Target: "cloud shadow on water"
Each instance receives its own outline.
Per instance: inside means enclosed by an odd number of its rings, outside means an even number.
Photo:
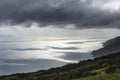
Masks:
[[[54,47],[50,46],[49,48],[51,49],[62,50],[78,50],[80,48],[76,47]]]
[[[41,50],[46,50],[48,49],[38,48],[15,48],[17,49],[13,49],[11,50],[22,51],[28,51]]]
[[[83,60],[92,59],[93,57],[93,55],[89,53],[85,53],[73,52],[57,52],[60,53],[64,53],[66,55],[59,57],[64,59],[67,60],[77,60],[78,61]]]

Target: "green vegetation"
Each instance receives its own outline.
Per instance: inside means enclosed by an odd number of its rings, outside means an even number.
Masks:
[[[90,76],[84,78],[74,79],[75,80],[120,80],[120,73],[116,73],[114,74],[110,74],[102,75]]]
[[[97,58],[93,60],[80,61],[79,63],[69,64],[66,65],[61,67],[53,68],[52,68],[48,70],[41,70],[36,72],[30,73],[15,74],[7,76],[2,76],[1,75],[0,80],[120,80],[120,53],[116,53],[106,56],[98,58]]]

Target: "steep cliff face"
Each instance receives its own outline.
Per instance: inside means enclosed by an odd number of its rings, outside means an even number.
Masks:
[[[120,52],[120,37],[116,37],[116,38],[106,41],[103,45],[103,48],[100,49],[92,52],[92,53],[94,57],[98,57],[106,55],[117,52]]]

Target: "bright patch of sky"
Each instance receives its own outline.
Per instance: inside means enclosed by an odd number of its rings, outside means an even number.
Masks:
[[[89,8],[90,6],[94,9],[100,9],[106,12],[107,11],[114,13],[115,12],[119,12],[120,8],[120,0],[80,0],[81,2],[86,3],[90,5]]]

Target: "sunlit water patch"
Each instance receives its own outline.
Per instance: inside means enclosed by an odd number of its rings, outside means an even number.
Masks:
[[[102,47],[102,42],[104,42],[104,40],[102,39],[98,39],[80,38],[49,38],[45,39],[29,40],[20,41],[22,40],[7,41],[5,40],[3,41],[2,39],[0,42],[0,62],[0,74],[8,74],[22,72],[26,72],[35,71],[41,69],[47,69],[53,67],[55,67],[63,65],[67,63],[75,63],[81,60],[85,60],[93,58],[93,57],[90,53],[94,50],[96,50]]]
[[[0,58],[9,59],[52,59],[65,62],[71,62],[73,61],[74,63],[74,60],[68,61],[64,58],[63,60],[61,57],[61,59],[58,57],[66,55],[66,53],[68,54],[70,52],[76,53],[77,51],[78,55],[80,53],[84,53],[84,54],[92,52],[94,50],[96,50],[102,47],[102,44],[100,44],[104,41],[103,40],[95,39],[81,39],[83,38],[79,39],[64,39],[60,38],[60,39],[42,40],[32,41],[13,41],[15,42],[7,41],[8,42],[4,41],[5,42],[1,41],[0,43],[1,45],[0,47],[1,53],[5,53],[3,54],[1,54]]]

